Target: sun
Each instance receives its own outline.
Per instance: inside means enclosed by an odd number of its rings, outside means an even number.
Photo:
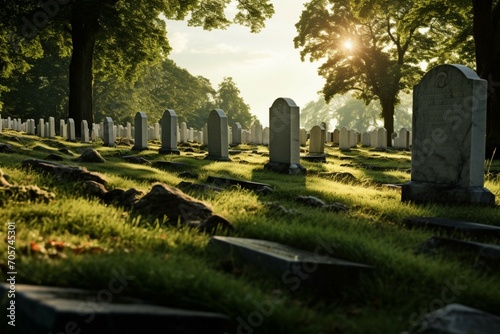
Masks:
[[[350,50],[354,47],[352,46],[354,46],[352,41],[350,40],[348,40],[344,42],[343,45],[345,49]]]

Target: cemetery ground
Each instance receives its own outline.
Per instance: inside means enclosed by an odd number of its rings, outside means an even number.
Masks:
[[[0,144],[10,145],[14,153],[0,153],[1,169],[10,185],[36,186],[50,194],[33,201],[23,196],[13,197],[8,188],[0,188],[1,240],[7,240],[7,222],[16,222],[16,284],[26,284],[80,288],[97,292],[107,288],[117,272],[122,274],[123,288],[107,294],[105,301],[133,296],[154,304],[191,310],[215,312],[229,316],[234,326],[230,333],[400,333],[417,324],[424,314],[451,303],[458,303],[500,315],[500,267],[485,263],[481,258],[459,251],[418,252],[424,242],[433,236],[445,236],[444,232],[407,228],[403,220],[415,216],[440,217],[500,226],[500,164],[487,162],[485,187],[496,195],[496,207],[455,206],[403,203],[398,188],[386,184],[400,184],[410,180],[410,151],[380,151],[358,147],[345,152],[326,144],[327,163],[301,162],[307,169],[307,176],[277,174],[263,169],[269,158],[266,146],[239,145],[230,157],[231,163],[203,160],[207,153],[200,145],[180,146],[181,155],[158,155],[159,142],[149,142],[149,150],[132,152],[132,145],[119,144],[115,147],[103,147],[101,143],[85,144],[68,142],[61,139],[42,139],[6,129],[0,136]],[[104,177],[107,190],[134,188],[147,194],[155,182],[176,186],[183,181],[208,185],[207,178],[216,176],[265,183],[273,189],[259,193],[237,186],[224,187],[223,191],[186,189],[186,193],[208,204],[214,212],[232,224],[234,230],[219,229],[211,235],[173,222],[139,215],[119,205],[107,204],[91,196],[81,182],[22,168],[22,162],[30,158],[45,159],[51,154],[62,156],[60,164],[84,167]],[[349,261],[374,266],[373,270],[342,284],[335,282],[317,287],[306,284],[315,267],[304,267],[294,275],[276,277],[258,267],[225,253],[216,252],[208,245],[213,234],[267,240]],[[180,168],[158,169],[147,163],[134,165],[123,158],[130,155],[143,157],[148,162],[162,161],[183,163]],[[85,163],[74,160],[87,148],[94,148],[106,159],[106,163]],[[7,271],[7,242],[0,243],[1,264],[4,277]],[[314,206],[314,200],[298,201],[299,196],[312,196],[332,205],[326,209]],[[453,238],[483,242],[483,238],[454,233]],[[488,243],[500,245],[499,236],[485,239]],[[0,328],[7,328],[4,318]]]

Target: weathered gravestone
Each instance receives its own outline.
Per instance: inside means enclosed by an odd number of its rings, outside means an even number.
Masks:
[[[337,146],[339,145],[339,141],[340,133],[339,129],[334,129],[332,139],[332,144],[333,146]]]
[[[180,143],[184,144],[188,142],[188,132],[187,125],[185,122],[181,122],[180,129]]]
[[[73,119],[71,118],[69,118],[67,124],[67,140],[73,142],[77,141],[76,140],[76,136],[75,123]]]
[[[87,143],[90,141],[89,138],[89,132],[88,123],[86,120],[82,120],[81,125],[81,142],[83,143]]]
[[[270,131],[269,127],[265,127],[263,130],[263,145],[269,145],[270,135]],[[307,139],[307,135],[306,133],[306,137]]]
[[[231,161],[228,156],[229,156],[228,138],[228,120],[226,115],[223,110],[219,109],[215,109],[210,112],[207,122],[208,126],[208,155],[205,159],[211,160],[222,161]]]
[[[241,132],[242,134],[242,128],[240,123],[238,122],[237,122],[233,124],[232,129],[232,145],[238,145],[242,143]]]
[[[301,146],[305,147],[307,142],[307,133],[306,129],[302,128],[299,131],[299,138],[300,146]]]
[[[140,151],[148,149],[148,131],[149,133],[147,115],[143,112],[137,112],[134,119],[134,145],[132,150]]]
[[[177,147],[177,116],[174,110],[168,109],[164,112],[160,122],[161,124],[161,141],[162,145],[158,153],[165,154],[175,154],[179,155],[180,153]]]
[[[37,131],[37,135],[40,137],[44,137],[45,127],[45,122],[43,118],[40,118],[38,124]],[[7,127],[10,128],[10,127],[11,126]]]
[[[430,70],[414,88],[413,107],[413,128],[411,181],[402,186],[402,201],[455,203],[468,204],[495,205],[495,196],[484,187],[485,136],[486,116],[487,82],[479,78],[474,71],[462,65],[441,65]]]
[[[388,137],[387,130],[384,128],[379,128],[377,131],[377,139],[376,148],[381,149],[386,149],[387,147],[387,135]]]
[[[103,123],[103,136],[104,146],[114,146],[115,141],[113,131],[114,123],[111,117],[105,117],[105,119]]]
[[[366,132],[365,131],[362,135],[362,146],[365,147],[369,147],[371,143],[370,142],[370,133]]]
[[[326,156],[324,153],[325,142],[324,139],[324,133],[322,127],[315,125],[310,131],[309,151],[309,155],[302,157],[303,159],[314,162],[326,162]]]
[[[293,174],[306,174],[306,169],[300,163],[299,126],[300,119],[299,108],[291,98],[277,98],[270,108],[270,142],[269,147],[270,161],[263,167],[268,170]]]
[[[55,122],[55,118],[53,117],[49,117],[48,127],[48,131],[47,136],[50,138],[54,138],[56,135]]]
[[[339,137],[339,148],[340,150],[349,151],[351,146],[350,143],[350,139],[349,132],[346,127],[342,127],[340,130]]]

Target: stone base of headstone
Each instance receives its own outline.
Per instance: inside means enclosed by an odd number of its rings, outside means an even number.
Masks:
[[[161,148],[160,147],[159,154],[165,154],[180,155],[180,151],[177,149]]]
[[[307,161],[312,162],[317,162],[326,163],[326,155],[324,154],[317,154],[319,155],[309,154],[311,155],[301,156],[300,158]]]
[[[292,164],[273,162],[270,161],[264,165],[264,169],[270,171],[276,172],[279,173],[295,175],[306,175],[307,171],[302,165],[298,164]]]
[[[140,151],[149,150],[149,147],[145,146],[147,147],[135,146],[135,145],[130,149],[133,151]]]
[[[417,203],[431,203],[454,204],[466,204],[488,206],[495,206],[495,195],[487,189],[483,187],[455,187],[447,185],[442,185],[431,183],[411,181],[402,185],[402,202],[406,202],[411,201]]]
[[[209,155],[205,157],[204,160],[219,161],[230,161],[228,162],[232,161],[229,157],[225,157],[213,156]]]

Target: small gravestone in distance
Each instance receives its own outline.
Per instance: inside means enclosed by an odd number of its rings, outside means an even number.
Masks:
[[[75,123],[74,120],[72,118],[69,118],[67,124],[67,140],[75,143],[76,139]]]
[[[301,127],[299,134],[299,136],[300,146],[305,147],[307,143],[307,133],[306,129],[302,128]]]
[[[349,151],[351,146],[350,143],[350,138],[348,129],[346,127],[342,127],[340,130],[339,137],[339,149],[345,151]]]
[[[38,124],[37,131],[37,135],[40,137],[44,137],[45,129],[45,122],[43,118],[40,118]],[[10,128],[10,125],[9,127],[6,128]]]
[[[174,110],[169,109],[164,112],[160,122],[161,124],[161,147],[159,151],[160,154],[175,154],[179,156],[180,152],[177,147],[177,116]]]
[[[379,128],[377,131],[377,139],[376,148],[381,149],[387,149],[387,130],[384,128]]]
[[[205,159],[209,160],[222,161],[231,161],[229,157],[228,134],[228,120],[226,115],[223,110],[219,109],[215,109],[210,112],[207,122],[208,126],[208,155]]]
[[[143,112],[137,112],[134,119],[134,145],[132,150],[138,151],[147,150],[148,148],[148,132],[149,134],[147,115]]]
[[[66,124],[64,119],[62,119],[60,120],[59,135],[64,139],[66,139],[67,135],[67,129]]]
[[[56,135],[55,122],[55,118],[53,117],[49,117],[48,128],[49,126],[48,134],[46,135],[50,138],[54,138]]]
[[[231,140],[232,145],[238,145],[242,143],[241,133],[242,131],[242,127],[240,123],[239,122],[235,122],[232,127],[232,142]]]
[[[370,145],[370,133],[366,132],[363,132],[362,137],[362,146],[365,147],[369,147]]]
[[[103,124],[103,136],[104,146],[108,146],[110,147],[114,146],[115,141],[114,138],[113,127],[114,129],[114,123],[111,117],[105,117]]]
[[[411,181],[402,186],[402,201],[427,202],[432,203],[494,205],[495,197],[488,189],[484,188],[485,136],[486,118],[487,82],[479,78],[474,71],[463,65],[440,65],[430,70],[414,88],[413,107],[413,129]]]
[[[187,125],[185,122],[181,122],[180,129],[180,143],[184,144],[188,142],[188,132]]]
[[[332,140],[332,145],[334,146],[338,146],[339,144],[340,133],[339,129],[334,129],[332,137],[333,137]]]
[[[277,98],[270,108],[270,140],[269,149],[270,161],[264,167],[264,169],[279,172],[291,174],[306,174],[306,169],[300,165],[299,125],[300,119],[299,108],[291,98]]]
[[[265,127],[263,130],[263,145],[269,145],[270,135],[270,131],[269,127]]]
[[[326,162],[326,156],[324,153],[324,148],[325,144],[323,136],[324,134],[322,127],[316,125],[310,130],[309,153],[307,156],[303,156],[302,159],[309,161],[316,162]]]
[[[81,142],[83,143],[87,143],[90,141],[89,138],[89,132],[88,123],[86,120],[82,120],[81,125]]]

